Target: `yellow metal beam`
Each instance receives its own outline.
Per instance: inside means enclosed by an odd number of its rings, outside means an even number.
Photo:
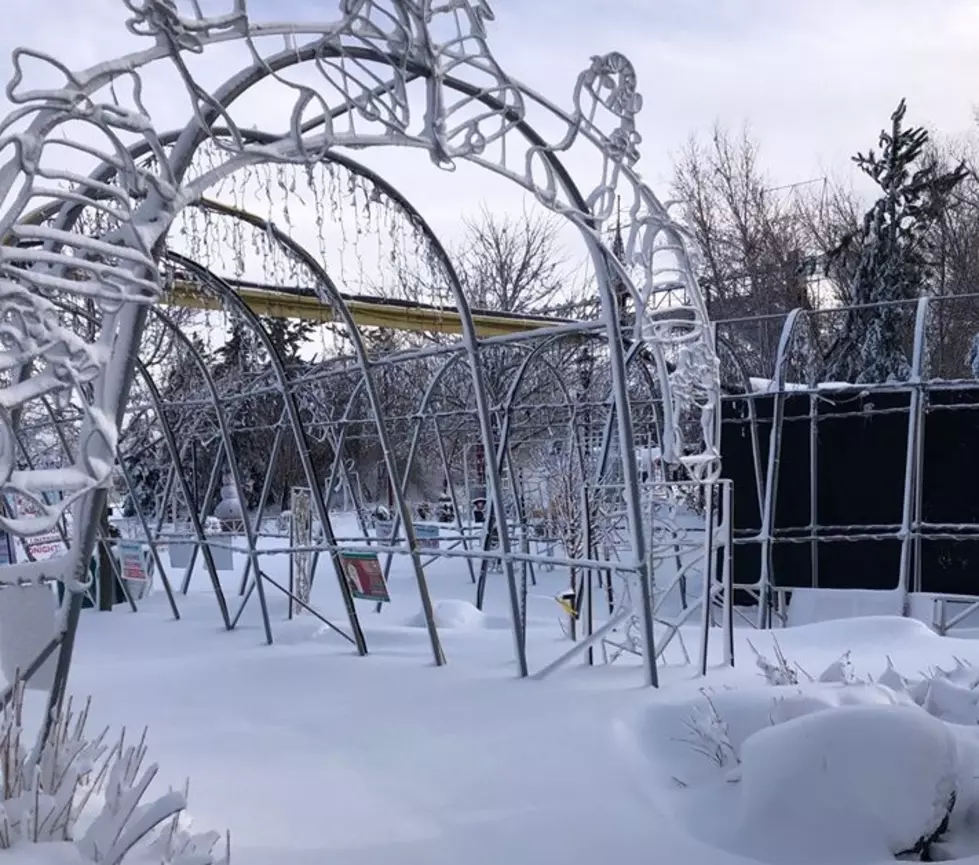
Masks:
[[[358,326],[389,328],[399,330],[434,333],[462,334],[461,316],[456,310],[425,306],[401,306],[350,298],[346,304]],[[256,314],[267,317],[299,319],[326,324],[335,320],[334,310],[316,297],[249,287],[237,287],[236,292]],[[502,336],[539,329],[563,323],[560,319],[510,317],[483,312],[472,312],[477,335],[483,337]],[[218,310],[222,308],[221,298],[200,291],[192,282],[177,280],[162,299],[163,304],[205,310]]]

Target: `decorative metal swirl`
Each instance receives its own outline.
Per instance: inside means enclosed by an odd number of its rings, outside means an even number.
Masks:
[[[686,465],[695,478],[715,475],[719,461],[714,429],[719,394],[717,361],[707,314],[693,273],[689,238],[635,171],[641,140],[634,121],[642,106],[633,65],[619,52],[593,58],[574,86],[571,114],[558,108],[506,74],[490,51],[486,29],[494,14],[485,0],[339,0],[339,19],[331,23],[261,23],[250,18],[245,0],[232,0],[225,15],[204,16],[195,0],[124,0],[129,31],[153,42],[147,49],[75,73],[50,56],[20,48],[14,55],[14,74],[6,92],[15,109],[0,124],[0,222],[0,328],[3,381],[0,398],[0,489],[27,495],[41,514],[27,523],[0,514],[0,527],[20,535],[48,530],[79,497],[108,482],[114,456],[116,418],[139,319],[134,310],[157,299],[161,282],[155,258],[177,211],[243,165],[271,161],[312,164],[339,147],[397,145],[424,148],[442,169],[465,159],[508,177],[577,225],[585,235],[602,279],[614,278],[630,292],[636,308],[636,338],[645,342],[659,365],[664,392],[664,459]],[[85,425],[72,471],[18,471],[13,447],[17,409],[43,394],[85,405]],[[192,119],[173,149],[165,152],[142,96],[141,69],[162,60],[174,67],[189,96]],[[234,118],[234,100],[258,81],[272,79],[294,95],[287,132],[255,144]],[[196,80],[185,58],[231,40],[247,44],[253,63],[211,93]],[[71,294],[98,305],[103,331],[89,342],[64,327],[45,297]],[[587,194],[577,199],[562,176],[558,157],[583,141],[600,159],[600,171]],[[94,180],[44,159],[58,147],[113,168],[114,179]],[[531,102],[558,117],[565,127],[557,142],[527,136],[527,108]],[[627,206],[629,226],[621,257],[611,254],[602,233],[619,200]],[[194,152],[206,138],[224,151],[225,162],[188,181],[184,176]],[[60,87],[31,90],[23,64],[27,58],[49,66],[63,79]],[[80,210],[101,214],[105,229],[95,236],[71,231]],[[51,226],[40,226],[25,218],[34,207],[54,201],[60,212]],[[425,82],[425,109],[420,123],[412,116],[409,86],[416,78]],[[283,71],[302,62],[320,76],[314,86],[285,79]],[[79,121],[95,133],[99,143],[75,141],[61,129]],[[692,411],[701,418],[699,441],[685,441],[682,416]],[[144,140],[154,158],[137,165],[123,140]],[[281,53],[262,53],[258,42],[274,35],[286,41]],[[40,494],[54,488],[63,495],[56,504]]]

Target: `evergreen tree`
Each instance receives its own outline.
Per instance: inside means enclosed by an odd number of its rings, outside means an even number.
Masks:
[[[882,194],[866,214],[859,228],[846,236],[829,257],[831,265],[836,259],[852,260],[854,274],[846,296],[849,303],[860,308],[849,311],[842,335],[828,353],[828,378],[862,384],[906,379],[909,371],[908,349],[914,317],[914,305],[910,303],[928,289],[930,274],[930,238],[950,193],[968,175],[963,165],[945,172],[924,154],[929,136],[923,127],[905,128],[906,102],[902,100],[892,115],[890,129],[880,132],[880,152],[859,153],[853,158],[860,170],[877,184]]]
[[[212,371],[216,379],[221,380],[234,376],[238,376],[257,369],[260,363],[258,355],[257,341],[247,324],[238,320],[232,320],[228,339],[213,352],[213,364]]]
[[[262,317],[261,321],[268,335],[273,346],[285,364],[289,365],[298,361],[301,348],[312,339],[318,326],[313,322],[300,319],[289,319],[281,317]]]

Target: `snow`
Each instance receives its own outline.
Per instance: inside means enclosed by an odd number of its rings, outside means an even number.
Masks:
[[[740,785],[726,785],[740,802],[728,810],[730,826],[719,820],[713,824],[714,831],[725,827],[736,851],[767,862],[861,862],[885,860],[891,855],[912,849],[919,838],[935,831],[944,816],[956,788],[957,742],[946,725],[915,706],[894,707],[872,705],[842,707],[834,711],[819,711],[760,729],[743,744]],[[800,848],[799,839],[806,838],[806,845]]]
[[[814,390],[844,390],[861,386],[842,381],[825,381],[816,383],[815,387],[801,383],[783,382],[781,388],[787,392],[808,392]],[[753,393],[759,393],[772,392],[778,390],[777,382],[771,379],[759,377],[749,377],[748,381]]]
[[[444,600],[434,604],[434,618],[438,629],[469,630],[484,628],[509,628],[509,623],[505,618],[488,616],[472,603],[464,600]],[[420,628],[426,627],[424,613],[420,610],[416,615],[410,618],[406,624],[411,627]]]
[[[285,598],[268,589],[276,643],[266,646],[254,596],[235,631],[224,632],[202,567],[196,568],[189,596],[179,598],[182,620],[173,622],[158,586],[136,612],[84,610],[71,682],[73,694],[93,697],[91,729],[149,726],[149,760],[161,766],[153,797],[189,782],[194,831],[230,829],[234,864],[455,865],[623,862],[653,857],[682,865],[745,865],[752,862],[816,865],[881,865],[938,827],[953,789],[957,796],[940,853],[979,865],[979,642],[938,636],[921,622],[884,615],[804,624],[772,632],[738,629],[735,669],[722,667],[720,640],[712,644],[712,670],[702,679],[672,645],[657,692],[643,688],[638,660],[625,655],[612,666],[573,663],[544,681],[517,679],[503,576],[491,573],[484,612],[474,608],[475,588],[463,561],[449,558],[425,566],[448,666],[434,666],[410,566],[399,557],[389,580],[392,601],[375,614],[373,603],[357,602],[371,654],[364,657],[308,613],[287,621]],[[539,570],[528,597],[528,652],[537,670],[569,648],[555,596],[566,586],[567,572]],[[327,565],[320,561],[312,601],[337,624],[344,625],[342,600]],[[235,571],[221,574],[234,611],[244,555],[235,553]],[[794,685],[769,685],[752,646],[773,669]],[[288,560],[271,555],[264,558],[272,578],[283,578]],[[74,860],[11,858],[0,851],[0,862],[64,865]]]

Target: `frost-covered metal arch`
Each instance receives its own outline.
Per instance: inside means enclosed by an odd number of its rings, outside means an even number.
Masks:
[[[8,487],[32,499],[39,516],[29,523],[0,519],[11,532],[27,535],[53,525],[71,505],[77,507],[72,551],[57,576],[69,586],[60,633],[64,636],[52,699],[61,699],[88,558],[114,457],[115,435],[134,368],[132,356],[149,305],[161,290],[156,260],[175,214],[239,167],[265,161],[309,164],[329,155],[335,147],[395,145],[422,147],[443,168],[462,158],[507,177],[577,225],[593,255],[609,344],[619,443],[623,455],[633,453],[631,418],[612,277],[630,292],[636,308],[636,338],[648,345],[666,385],[664,455],[702,480],[717,476],[718,455],[714,433],[718,384],[712,337],[683,234],[631,167],[638,157],[634,119],[641,105],[631,64],[618,53],[594,59],[575,85],[573,114],[561,111],[506,75],[488,49],[485,24],[493,15],[482,0],[435,6],[421,0],[343,0],[335,24],[258,24],[250,19],[241,0],[224,16],[181,15],[173,0],[125,0],[130,31],[153,39],[152,48],[72,74],[54,59],[22,50],[15,53],[16,74],[7,94],[18,107],[0,127],[0,189],[8,206],[0,218],[0,233],[16,240],[0,257],[0,276],[8,307],[25,312],[14,335],[23,369],[28,360],[45,363],[16,394],[24,402],[41,392],[76,391],[88,412],[74,471],[59,474],[17,473],[8,457],[5,476]],[[140,99],[139,70],[159,60],[170,60],[187,89],[194,117],[168,153]],[[233,102],[255,84],[272,76],[297,94],[289,133],[272,142],[251,145],[230,116]],[[115,185],[47,167],[42,155],[60,125],[81,120],[103,136],[102,146],[68,145],[115,168]],[[254,61],[210,95],[199,86],[180,57],[231,40],[246,42]],[[52,331],[44,294],[86,295],[100,305],[102,334],[93,346],[63,330]],[[567,131],[554,143],[532,135],[520,169],[489,154],[514,129],[526,135],[525,106],[532,99],[564,122]],[[634,459],[623,459],[624,491],[634,544],[632,564],[648,611],[650,593]],[[576,196],[557,155],[584,141],[602,165],[586,198]],[[495,440],[483,387],[477,338],[471,320],[464,315],[464,338],[477,399],[481,438],[489,450]],[[616,259],[599,233],[618,196],[625,197],[631,221],[623,262]],[[50,65],[66,79],[61,89],[25,91],[21,63],[28,56]],[[228,156],[223,164],[189,181],[185,177],[195,152],[208,139]],[[277,73],[311,59],[324,76],[320,90],[284,81]],[[412,129],[406,86],[413,77],[426,78],[426,122]],[[37,198],[56,198],[60,212],[51,227],[21,221]],[[108,228],[96,237],[70,232],[81,208],[101,212]],[[691,411],[701,416],[700,441],[685,442],[675,415]],[[154,157],[150,165],[137,164],[123,138],[140,137]],[[347,117],[374,130],[339,129],[330,96],[339,99]],[[287,39],[287,49],[264,57],[257,41],[273,35]],[[68,180],[71,190],[35,187],[36,179]],[[491,471],[489,491],[498,510],[504,505],[498,480]],[[52,504],[38,494],[42,486],[58,486],[63,498]],[[314,115],[324,132],[306,134],[304,126],[311,108]],[[657,300],[666,295],[683,304],[683,317]],[[331,71],[344,76],[342,87],[327,96]],[[492,78],[490,86],[464,81],[466,72]],[[647,679],[656,682],[654,652],[648,651]],[[132,86],[126,106],[116,98],[123,82]],[[512,570],[510,550],[501,538],[501,560]],[[27,579],[49,576],[50,566],[32,569]],[[652,648],[652,622],[646,614],[646,647]],[[214,135],[220,122],[231,141]],[[450,89],[465,95],[449,105]],[[380,79],[368,65],[386,67]],[[602,130],[600,113],[614,128]],[[98,101],[112,84],[110,99]]]

